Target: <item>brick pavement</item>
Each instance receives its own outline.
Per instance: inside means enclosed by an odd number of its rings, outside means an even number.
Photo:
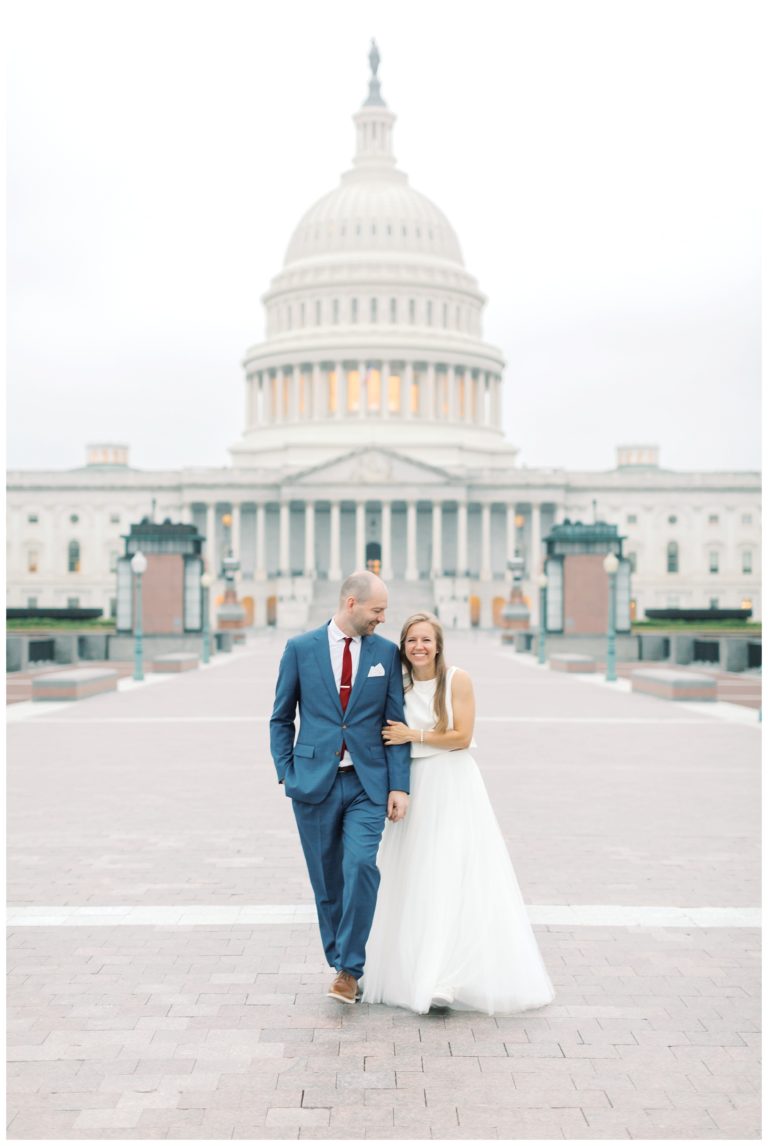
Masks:
[[[385,1007],[342,1008],[322,996],[328,980],[313,922],[244,926],[20,926],[9,929],[9,1133],[10,1138],[627,1138],[759,1138],[759,948],[756,928],[536,925],[537,938],[558,994],[550,1006],[516,1016],[418,1016]],[[272,636],[195,674],[99,697],[9,725],[10,902],[21,905],[306,904],[311,900],[290,809],[272,775],[265,727],[282,640]],[[450,641],[451,659],[472,671],[479,696],[478,757],[528,903],[746,907],[759,905],[759,730],[667,703],[549,674],[481,637]]]

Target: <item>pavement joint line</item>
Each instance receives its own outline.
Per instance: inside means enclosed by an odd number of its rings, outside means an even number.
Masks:
[[[680,719],[673,717],[630,717],[574,716],[552,717],[520,716],[477,716],[476,724],[492,723],[511,724],[567,724],[629,725],[698,726],[712,726],[712,719]],[[249,716],[227,715],[192,716],[100,717],[73,717],[69,719],[57,719],[43,720],[43,726],[59,725],[108,724],[158,724],[197,723],[268,724],[270,716]],[[705,717],[709,715],[707,704],[700,707]]]
[[[162,926],[226,925],[230,926],[317,924],[314,904],[206,905],[90,905],[9,906],[7,910],[7,926]],[[759,928],[761,924],[761,909],[757,907],[696,907],[623,905],[601,904],[549,905],[526,905],[531,924],[542,926],[677,927],[710,928]]]

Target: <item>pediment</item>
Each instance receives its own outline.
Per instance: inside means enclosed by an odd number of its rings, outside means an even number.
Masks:
[[[434,488],[453,483],[452,475],[442,468],[421,462],[392,450],[375,448],[360,448],[327,462],[312,467],[293,476],[291,483],[293,487],[332,485],[347,485],[351,490],[359,486],[406,486],[413,490],[428,486]]]

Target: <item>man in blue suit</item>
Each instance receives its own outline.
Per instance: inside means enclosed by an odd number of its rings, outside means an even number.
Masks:
[[[271,751],[279,779],[292,802],[317,907],[321,936],[328,962],[338,971],[328,995],[346,1003],[355,1003],[364,966],[365,948],[373,918],[380,877],[376,857],[386,817],[395,822],[405,816],[409,800],[410,748],[407,744],[384,746],[381,734],[387,720],[404,722],[402,670],[397,644],[375,635],[375,628],[384,621],[388,601],[386,585],[369,571],[350,574],[341,587],[339,608],[329,624],[289,640],[281,659],[270,726]],[[301,725],[295,744],[297,706]]]

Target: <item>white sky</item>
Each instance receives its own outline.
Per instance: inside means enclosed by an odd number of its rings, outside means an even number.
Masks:
[[[752,2],[476,0],[472,3],[220,0],[202,3],[171,0],[14,0],[10,25],[8,245],[9,331],[8,464],[13,468],[81,466],[86,441],[126,441],[135,466],[226,465],[244,422],[243,351],[264,336],[261,295],[280,266],[290,235],[305,209],[349,167],[355,141],[351,116],[366,96],[370,36],[379,41],[383,98],[396,113],[395,152],[411,183],[444,209],[459,235],[466,263],[487,295],[484,336],[506,355],[505,427],[525,466],[610,469],[619,443],[658,443],[664,466],[677,469],[746,469],[759,467],[759,155],[765,126],[760,117],[759,4]]]

